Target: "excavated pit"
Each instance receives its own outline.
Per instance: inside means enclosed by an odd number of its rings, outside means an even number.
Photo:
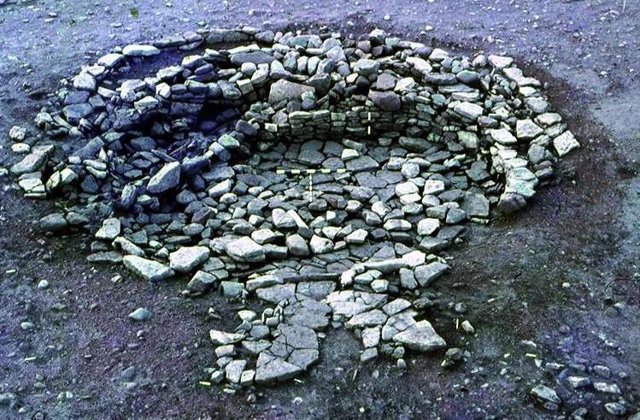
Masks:
[[[121,264],[148,281],[165,281],[173,277],[185,282],[185,296],[200,296],[213,289],[236,301],[261,301],[266,307],[260,314],[245,308],[238,312],[239,324],[234,332],[210,330],[217,358],[208,380],[234,388],[283,381],[299,376],[321,358],[321,341],[327,328],[349,328],[363,341],[362,363],[388,354],[403,368],[406,352],[434,352],[448,347],[426,318],[434,316],[429,285],[450,270],[443,253],[450,246],[464,242],[467,222],[488,223],[496,211],[511,212],[522,208],[540,186],[553,181],[554,163],[579,145],[558,114],[552,112],[537,80],[524,76],[507,56],[454,57],[443,50],[390,37],[378,29],[355,40],[332,34],[308,35],[244,29],[201,32],[114,50],[80,72],[58,95],[52,106],[37,115],[35,123],[47,135],[11,168],[26,196],[62,198],[61,203],[76,203],[40,220],[41,229],[54,233],[89,229],[94,235],[89,262]],[[454,364],[464,356],[452,349],[445,355],[445,365]],[[18,127],[10,135],[18,143],[25,139]],[[464,333],[473,333],[473,326],[463,322]]]

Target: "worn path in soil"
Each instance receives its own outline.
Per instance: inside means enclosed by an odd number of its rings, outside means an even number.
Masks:
[[[547,92],[584,147],[563,164],[563,183],[542,191],[526,210],[509,219],[474,229],[467,243],[451,253],[454,271],[434,287],[442,295],[434,326],[450,343],[469,350],[473,358],[455,371],[442,372],[439,357],[411,357],[408,371],[402,375],[387,359],[357,369],[359,343],[346,331],[331,332],[325,343],[324,360],[300,382],[260,391],[257,402],[249,404],[245,393],[231,396],[196,385],[213,361],[213,349],[205,335],[209,328],[231,328],[234,307],[215,294],[192,301],[179,298],[180,282],[153,286],[135,279],[121,269],[125,282],[112,284],[117,268],[94,267],[85,262],[87,238],[43,238],[33,230],[33,222],[51,209],[51,203],[24,200],[1,179],[0,206],[0,392],[16,392],[27,416],[40,412],[50,418],[191,418],[195,417],[334,418],[467,418],[494,415],[512,418],[539,418],[552,415],[534,407],[527,390],[540,382],[556,388],[565,401],[563,412],[573,411],[571,391],[525,355],[534,352],[543,362],[602,364],[629,376],[618,380],[632,414],[639,409],[640,391],[640,326],[637,263],[640,252],[640,183],[638,163],[640,156],[640,5],[629,1],[623,15],[621,1],[470,1],[308,0],[211,2],[182,0],[169,7],[162,2],[54,1],[24,1],[0,0],[0,133],[7,133],[12,124],[27,125],[44,102],[44,94],[55,90],[60,79],[72,75],[112,47],[194,29],[201,23],[213,27],[256,26],[316,29],[321,25],[347,33],[361,33],[378,26],[393,34],[463,53],[482,52],[511,54],[533,75],[548,83]],[[446,306],[451,302],[465,302],[478,336],[465,339],[454,328],[455,316]],[[153,318],[142,326],[131,323],[125,315],[141,305],[153,311]],[[5,134],[0,135],[0,165],[8,166],[13,160]],[[138,387],[125,391],[123,370],[136,367]],[[601,395],[588,407],[592,416],[603,415]],[[22,417],[15,408],[0,407],[0,418]],[[207,318],[207,308],[214,307],[224,321]],[[21,331],[20,321],[35,322],[35,330]],[[48,290],[35,288],[42,278],[51,282]],[[71,391],[73,399],[58,400],[59,393]],[[522,339],[536,342],[537,348],[522,344]],[[25,362],[23,358],[36,355],[36,361]],[[49,12],[58,13],[46,23]]]

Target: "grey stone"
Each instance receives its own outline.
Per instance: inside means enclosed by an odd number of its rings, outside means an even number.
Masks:
[[[245,293],[245,288],[243,284],[236,281],[221,281],[220,288],[224,297],[231,299],[239,299],[244,297]]]
[[[179,185],[181,170],[179,162],[171,162],[165,164],[149,181],[147,187],[147,191],[152,194],[160,194],[171,189],[175,188]]]
[[[251,292],[258,289],[270,287],[275,285],[282,284],[283,280],[279,277],[271,274],[267,274],[259,277],[250,279],[246,283],[246,289]]]
[[[239,342],[244,339],[244,334],[240,333],[230,333],[218,330],[211,329],[209,333],[210,338],[214,345],[218,346],[225,345],[234,344]]]
[[[446,273],[450,268],[448,265],[440,262],[433,262],[426,265],[418,266],[414,271],[414,275],[417,281],[421,287],[425,287],[432,283],[436,279]]]
[[[347,161],[346,166],[347,170],[354,173],[361,172],[366,172],[376,170],[379,168],[379,164],[374,159],[367,155]]]
[[[462,211],[463,209],[470,218],[476,217],[485,218],[489,217],[490,205],[489,201],[483,194],[470,192],[465,192],[465,197],[461,205]]]
[[[326,253],[332,250],[334,246],[333,242],[329,239],[325,238],[315,235],[314,234],[310,241],[310,247],[311,251],[315,254],[321,254]]]
[[[360,245],[364,244],[367,238],[368,234],[367,230],[362,229],[358,229],[353,232],[345,237],[345,241],[349,244]]]
[[[273,303],[277,304],[288,299],[291,299],[295,297],[295,293],[296,285],[292,283],[288,284],[281,284],[269,287],[257,289],[256,294],[258,298],[264,301]]]
[[[302,93],[307,92],[316,92],[314,87],[288,81],[289,80],[281,79],[271,85],[269,96],[269,103],[276,104],[282,101],[294,99],[301,99]]]
[[[96,89],[96,81],[92,75],[85,71],[83,71],[73,78],[73,87],[80,90],[93,91]]]
[[[358,60],[354,66],[354,70],[358,73],[366,77],[372,75],[377,74],[380,67],[380,62],[377,60],[373,60],[364,58]]]
[[[623,403],[617,402],[609,402],[604,404],[605,410],[610,414],[614,416],[620,417],[624,416],[627,412],[627,408],[626,407]],[[634,420],[634,419],[630,417],[629,420]],[[637,416],[632,416],[635,417]]]
[[[63,108],[63,113],[66,120],[70,123],[74,124],[79,122],[82,118],[86,117],[92,113],[93,107],[88,103],[78,103],[69,105]]]
[[[489,135],[493,141],[503,145],[512,145],[517,143],[517,139],[513,135],[513,134],[506,129],[503,128],[499,129],[492,129],[487,131]]]
[[[207,292],[210,289],[217,283],[218,279],[213,275],[204,271],[197,271],[186,286],[186,289],[190,292],[194,294],[199,294]]]
[[[536,125],[533,121],[529,119],[523,120],[516,120],[516,135],[518,139],[523,140],[531,140],[543,133],[543,129]]]
[[[19,162],[11,166],[10,171],[15,175],[20,175],[37,171],[43,166],[46,161],[47,157],[47,153],[40,151],[36,151],[31,153],[26,156]]]
[[[399,272],[400,276],[400,281],[402,288],[410,290],[414,290],[418,287],[418,283],[416,282],[415,277],[412,270],[405,268],[401,268]]]
[[[98,59],[97,64],[108,68],[113,68],[125,59],[124,55],[116,53],[108,53]]]
[[[43,217],[39,221],[39,225],[40,229],[46,232],[56,232],[64,230],[68,227],[68,223],[63,214],[61,213],[53,213]]]
[[[152,56],[156,55],[160,53],[159,49],[151,45],[133,44],[124,47],[122,52],[125,56],[134,57],[145,57]]]
[[[474,121],[478,119],[483,114],[484,108],[481,106],[473,103],[465,102],[460,102],[453,107],[453,111],[465,118]]]
[[[423,320],[401,332],[393,336],[393,341],[399,343],[412,350],[424,352],[428,352],[441,349],[446,346],[445,340],[436,333],[429,321]]]
[[[506,193],[501,195],[500,199],[497,205],[497,209],[501,212],[506,214],[510,214],[526,206],[526,199],[519,194],[511,193]]]
[[[403,147],[411,151],[419,152],[423,152],[431,148],[433,145],[432,143],[425,139],[413,137],[407,137],[401,136],[399,139],[399,144]]]
[[[294,256],[306,257],[306,256],[310,255],[310,250],[308,245],[306,241],[303,237],[297,234],[287,236],[286,241],[286,245],[290,254]]]
[[[18,126],[12,126],[9,132],[9,138],[11,141],[18,142],[23,142],[26,138],[27,132],[25,128]]]
[[[97,231],[95,235],[96,239],[108,241],[112,241],[120,234],[121,230],[121,224],[119,218],[109,218],[104,220],[101,228]]]
[[[273,56],[264,51],[258,50],[260,51],[239,52],[231,55],[230,59],[231,63],[237,65],[241,65],[245,63],[262,64],[269,64],[275,60]]]
[[[538,385],[530,390],[530,394],[535,398],[542,402],[549,402],[555,404],[560,404],[561,400],[554,389],[551,388],[544,385]]]
[[[293,217],[292,217],[284,210],[280,208],[275,208],[272,212],[272,219],[273,223],[277,228],[282,229],[292,229],[297,227],[297,225]]]
[[[182,247],[175,251],[169,254],[170,268],[178,272],[186,273],[191,271],[206,261],[210,254],[209,248],[201,246],[195,246],[191,247]]]
[[[147,280],[155,282],[163,280],[173,276],[174,272],[172,269],[158,262],[132,255],[128,255],[123,258],[123,262],[126,267],[137,275],[138,275]]]
[[[238,261],[252,263],[262,262],[265,261],[265,252],[264,248],[248,237],[243,237],[229,242],[226,246],[226,251],[229,256]]]
[[[256,366],[256,371],[255,380],[257,384],[269,384],[277,382],[282,382],[292,378],[303,372],[303,369],[280,358],[267,354],[263,352],[259,355]]]
[[[368,96],[372,101],[375,105],[383,111],[388,111],[395,112],[401,110],[401,101],[399,96],[393,92],[389,91],[377,91],[371,90]]]
[[[417,228],[417,233],[422,236],[431,235],[435,233],[439,229],[440,225],[440,220],[433,218],[426,218],[419,221]]]
[[[509,66],[513,63],[513,58],[504,56],[493,55],[489,55],[488,57],[488,61],[491,65],[492,66],[497,69],[502,69]]]
[[[566,155],[573,150],[580,147],[579,143],[570,131],[567,131],[562,134],[554,139],[553,142],[554,147],[559,156],[562,157]]]
[[[134,311],[128,315],[129,318],[136,321],[144,321],[148,320],[151,316],[151,312],[145,308],[139,308]]]
[[[225,376],[226,380],[230,383],[239,383],[242,374],[247,364],[247,360],[234,360],[230,362],[225,366]]]
[[[346,324],[347,328],[357,328],[372,327],[381,325],[385,323],[387,319],[387,315],[383,311],[376,309],[370,311],[364,312],[357,314],[350,319]]]

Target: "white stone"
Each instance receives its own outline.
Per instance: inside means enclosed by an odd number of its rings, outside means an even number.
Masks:
[[[170,268],[178,272],[189,272],[206,261],[210,254],[209,248],[202,246],[195,246],[191,247],[182,247],[176,251],[172,252],[169,256]]]
[[[557,137],[553,141],[554,147],[560,157],[564,156],[573,150],[580,147],[580,143],[576,140],[573,134],[569,131],[565,131],[564,133]]]
[[[418,235],[424,236],[431,235],[439,229],[440,225],[440,221],[435,218],[426,218],[419,221],[418,224],[417,231]]]
[[[135,57],[142,56],[144,57],[156,55],[160,53],[159,49],[151,45],[132,44],[125,47],[124,46],[123,53],[126,56],[130,56]]]

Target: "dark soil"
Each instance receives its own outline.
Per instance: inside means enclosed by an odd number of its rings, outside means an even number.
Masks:
[[[526,210],[485,227],[474,227],[466,243],[451,252],[453,272],[435,284],[440,303],[430,317],[448,343],[470,351],[471,359],[453,371],[440,368],[442,355],[409,357],[409,369],[402,374],[389,359],[358,366],[358,341],[345,331],[331,331],[324,342],[323,360],[301,382],[229,395],[197,383],[207,377],[204,369],[213,365],[213,349],[206,335],[209,328],[232,328],[235,307],[215,293],[190,301],[179,296],[184,281],[153,285],[137,280],[121,269],[124,282],[112,283],[117,267],[92,266],[86,262],[88,237],[48,238],[34,231],[33,223],[52,209],[52,203],[24,200],[4,177],[0,200],[0,392],[13,392],[19,397],[14,407],[0,407],[0,417],[93,418],[481,418],[540,418],[557,416],[536,406],[527,391],[540,382],[556,389],[563,400],[560,412],[567,416],[578,407],[587,407],[590,418],[607,417],[602,405],[618,397],[570,389],[561,373],[545,369],[545,363],[575,364],[568,374],[579,374],[580,366],[606,365],[612,370],[610,381],[619,384],[630,415],[640,409],[640,276],[637,263],[640,252],[640,181],[638,174],[640,155],[640,5],[628,1],[624,15],[621,1],[380,0],[372,1],[248,1],[206,2],[182,0],[168,7],[162,2],[0,1],[0,133],[7,133],[12,124],[27,126],[62,78],[69,77],[112,47],[197,28],[200,20],[212,28],[242,25],[315,29],[324,24],[333,30],[358,34],[377,26],[398,35],[464,53],[479,51],[512,55],[533,75],[545,82],[554,107],[560,111],[584,147],[561,165],[561,183],[542,190]],[[145,324],[133,324],[126,315],[141,305],[151,310],[154,316]],[[0,166],[14,162],[7,137],[0,135]],[[467,338],[455,329],[456,319],[469,319],[478,334]],[[135,366],[137,387],[126,390],[122,371]],[[461,316],[448,307],[464,301],[469,311]],[[22,331],[22,321],[34,322],[35,329]],[[42,278],[50,281],[49,289],[35,287]],[[211,306],[222,317],[220,321],[207,315]],[[138,18],[132,16],[130,8],[138,8]],[[51,11],[59,16],[45,21]],[[435,29],[421,32],[428,24]]]

